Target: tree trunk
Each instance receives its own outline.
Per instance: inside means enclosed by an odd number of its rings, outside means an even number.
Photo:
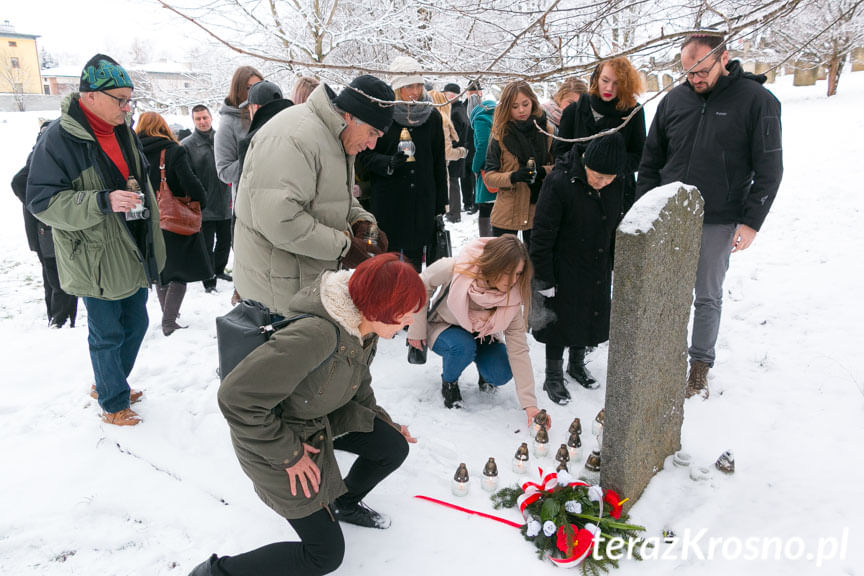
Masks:
[[[828,83],[827,92],[827,96],[830,97],[836,95],[837,89],[845,58],[845,55],[838,55],[835,51],[832,56],[829,62],[827,79]]]

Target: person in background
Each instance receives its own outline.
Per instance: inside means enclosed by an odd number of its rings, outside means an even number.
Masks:
[[[255,84],[263,80],[263,75],[256,69],[250,66],[242,66],[237,68],[232,78],[229,93],[219,111],[220,117],[219,129],[215,137],[215,161],[219,178],[231,187],[232,200],[236,201],[237,189],[240,177],[240,156],[239,151],[240,141],[248,132],[251,120],[248,110],[239,106],[248,99],[249,89]]]
[[[570,349],[567,373],[585,388],[592,389],[600,385],[585,367],[586,350],[609,339],[612,277],[609,259],[623,198],[621,179],[615,175],[627,156],[623,138],[618,132],[591,141],[584,154],[576,147],[559,159],[541,191],[536,211],[532,236],[531,258],[535,268],[535,288],[538,293],[532,323],[532,331],[536,340],[545,344],[546,362],[546,378],[543,388],[554,403],[566,404],[571,396],[564,384],[562,355],[565,347]]]
[[[471,165],[475,180],[475,205],[478,210],[478,229],[480,237],[488,237],[493,235],[492,227],[490,219],[496,195],[487,186],[485,180],[485,161],[495,112],[496,104],[494,100],[487,100],[473,107],[470,117],[472,127],[474,152]]]
[[[214,150],[214,139],[216,131],[212,127],[212,121],[210,110],[200,103],[192,108],[192,117],[195,128],[193,133],[181,141],[181,145],[187,150],[189,162],[205,191],[206,200],[202,205],[202,237],[210,258],[214,276],[202,282],[207,293],[215,292],[218,279],[229,282],[234,280],[225,270],[229,260],[231,245],[231,193],[228,185],[219,179],[216,168]]]
[[[425,89],[420,64],[408,56],[399,56],[390,64],[390,79],[396,100],[404,102],[393,105],[393,123],[372,149],[359,154],[357,158],[358,171],[371,182],[371,206],[380,227],[388,232],[391,250],[402,253],[418,272],[422,269],[424,258],[428,266],[438,257],[435,253],[436,216],[443,216],[448,199],[447,189],[448,183],[445,155],[444,131],[440,113],[432,106],[421,103],[430,101]],[[398,148],[403,134],[413,142],[415,150],[412,160]]]
[[[13,178],[11,185],[14,193],[22,203],[26,235],[30,250],[36,253],[41,265],[44,295],[49,326],[53,328],[62,328],[68,320],[71,328],[76,324],[78,298],[63,291],[59,280],[51,227],[39,221],[26,209],[26,190],[32,155],[32,150],[24,166]],[[45,120],[40,127],[39,138],[47,129],[50,122]]]
[[[479,212],[479,207],[475,200],[476,177],[473,168],[473,164],[475,155],[474,132],[471,121],[473,109],[482,101],[482,90],[478,81],[470,81],[466,90],[464,105],[466,123],[466,132],[464,138],[464,144],[469,151],[465,159],[465,169],[461,177],[463,195],[470,195],[470,207],[467,211],[470,215]]]
[[[357,77],[337,96],[329,86],[321,83],[303,105],[287,108],[275,116],[260,129],[250,143],[244,166],[236,209],[234,284],[242,297],[258,301],[275,313],[286,315],[290,298],[302,288],[313,284],[323,271],[355,267],[375,253],[385,252],[388,246],[386,233],[378,227],[374,216],[362,208],[352,194],[354,158],[358,153],[374,145],[392,121],[393,108],[376,101],[393,101],[393,92],[384,82],[372,76]]]
[[[638,105],[637,99],[642,89],[642,83],[638,72],[626,57],[617,57],[600,63],[592,75],[588,96],[569,106],[564,110],[558,136],[565,138],[582,138],[612,129],[618,129],[625,141],[627,156],[619,171],[624,197],[621,218],[629,210],[635,200],[636,183],[635,179],[644,146],[646,133],[644,112],[640,107],[626,125],[621,125]],[[558,158],[573,147],[574,143],[555,140],[552,147],[553,155]],[[583,152],[589,143],[577,144]]]
[[[239,147],[240,169],[239,177],[242,177],[242,172],[246,155],[250,142],[259,129],[278,113],[294,104],[291,100],[284,99],[280,86],[268,81],[262,81],[253,86],[249,91],[247,100],[241,104],[241,108],[247,107],[251,120],[249,131],[240,141]]]
[[[459,136],[451,119],[451,112],[448,98],[444,93],[433,90],[429,92],[430,100],[438,105],[438,110],[442,118],[444,136],[445,158],[448,166],[449,182],[449,195],[448,212],[444,215],[447,221],[453,223],[461,221],[461,193],[458,175],[459,171],[454,172],[449,168],[455,163],[463,164],[468,149],[459,145]]]
[[[310,315],[285,326],[239,363],[223,381],[218,392],[218,404],[228,424],[237,458],[261,500],[287,521],[301,541],[276,542],[236,556],[212,556],[190,572],[190,576],[217,576],[324,575],[339,568],[346,550],[340,522],[379,530],[389,528],[391,519],[367,506],[362,500],[401,465],[409,453],[409,444],[417,442],[406,426],[397,424],[375,399],[370,368],[380,338],[391,339],[412,321],[412,314],[425,305],[426,295],[417,273],[395,254],[384,254],[362,262],[355,271],[325,272],[314,284],[300,291],[290,302],[291,311]],[[358,455],[343,480],[334,450]]]
[[[291,100],[292,100],[294,104],[302,104],[307,100],[309,96],[320,83],[320,81],[316,78],[307,76],[303,76],[298,79],[294,87]]]
[[[451,204],[453,199],[453,183],[458,184],[461,191],[462,209],[469,214],[475,214],[474,200],[473,179],[469,183],[465,177],[465,173],[471,171],[466,169],[466,164],[468,157],[469,142],[473,135],[470,130],[470,123],[468,118],[466,102],[459,99],[462,91],[460,86],[455,83],[449,83],[444,86],[443,93],[451,103],[450,118],[458,136],[458,146],[466,148],[466,154],[464,158],[448,164],[448,170],[450,178]]]
[[[429,298],[440,288],[438,299],[432,303],[435,312],[429,314],[426,306],[416,314],[408,333],[408,344],[419,349],[427,346],[442,358],[442,394],[446,408],[460,408],[463,402],[458,379],[469,364],[477,363],[480,392],[489,392],[514,378],[519,402],[530,422],[538,411],[534,390],[534,379],[527,341],[527,317],[530,312],[532,267],[526,247],[513,234],[499,237],[475,239],[465,246],[457,257],[440,259],[421,274]]]
[[[538,130],[536,126],[545,127],[550,134],[552,130],[549,125],[535,94],[528,83],[523,81],[515,81],[506,85],[495,110],[490,142],[487,148],[484,179],[488,188],[497,188],[496,198],[491,215],[493,235],[512,234],[522,231],[523,240],[529,249],[535,206],[543,180],[552,167],[552,158],[549,153],[550,139]]]
[[[212,263],[200,230],[190,235],[182,235],[163,229],[166,251],[166,264],[161,273],[157,293],[163,314],[161,324],[163,334],[169,337],[174,331],[187,327],[176,323],[187,288],[187,282],[206,280],[213,277]],[[206,207],[206,192],[191,167],[186,149],[180,145],[162,116],[154,112],[145,112],[139,116],[136,129],[149,164],[149,180],[153,189],[159,191],[162,175],[161,157],[164,150],[164,173],[168,187],[174,197],[186,197],[201,204],[202,209]]]
[[[588,91],[588,87],[585,82],[580,79],[571,76],[563,81],[553,96],[552,100],[546,102],[542,105],[549,121],[553,126],[557,135],[561,121],[562,113],[569,105],[578,102],[581,96]]]
[[[723,284],[731,253],[747,249],[755,239],[776,197],[783,176],[781,104],[763,85],[767,77],[744,72],[739,61],[730,61],[723,36],[714,34],[693,34],[686,38],[681,49],[681,63],[688,81],[672,89],[658,105],[645,146],[639,170],[636,198],[658,186],[677,181],[697,187],[704,200],[704,218],[701,247],[696,277],[691,343],[689,350],[690,365],[685,395],[708,398],[708,370],[713,367],[722,309]]]
[[[141,400],[143,393],[130,388],[127,380],[134,366],[141,343],[148,328],[147,301],[148,287],[156,281],[165,263],[165,248],[154,194],[146,172],[146,164],[140,142],[128,124],[134,85],[127,71],[108,55],[96,54],[83,67],[78,92],[68,95],[61,105],[62,117],[50,125],[33,152],[26,194],[28,210],[41,221],[52,226],[60,283],[64,291],[83,298],[88,317],[88,343],[95,381],[91,391],[102,409],[102,422],[122,426],[136,426],[141,420],[130,404]]]

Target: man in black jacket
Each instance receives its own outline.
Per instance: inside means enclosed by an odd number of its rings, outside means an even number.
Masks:
[[[659,185],[680,181],[697,187],[704,198],[704,223],[695,290],[693,333],[689,350],[690,366],[686,395],[708,397],[707,374],[715,359],[715,346],[720,324],[723,284],[731,253],[749,248],[767,215],[776,195],[783,173],[781,136],[780,103],[763,85],[765,77],[744,73],[738,61],[730,61],[723,37],[715,34],[693,34],[686,39],[681,48],[681,63],[687,74],[687,82],[673,89],[659,104],[644,149],[637,182],[637,198]]]
[[[215,163],[214,146],[215,130],[212,129],[212,119],[209,109],[202,104],[193,107],[191,115],[196,129],[192,134],[182,140],[181,144],[187,151],[191,165],[206,192],[206,206],[202,211],[202,233],[215,273],[213,278],[203,281],[206,292],[216,292],[217,278],[229,282],[233,279],[224,271],[228,262],[231,246],[231,195],[229,187],[219,179]]]

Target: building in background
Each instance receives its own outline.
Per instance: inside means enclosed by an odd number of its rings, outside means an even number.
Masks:
[[[38,35],[26,34],[16,32],[14,27],[7,19],[0,23],[0,94],[12,94],[19,109],[23,110],[24,94],[43,94],[43,89],[37,43]]]

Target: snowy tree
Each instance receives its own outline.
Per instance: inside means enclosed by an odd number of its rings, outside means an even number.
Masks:
[[[716,0],[710,4],[697,0],[412,0],[213,0],[204,5],[192,4],[192,0],[154,0],[238,53],[275,63],[295,72],[307,71],[341,78],[361,71],[385,76],[388,63],[397,53],[416,57],[430,75],[442,77],[487,78],[494,82],[522,78],[536,83],[589,72],[599,59],[623,54],[641,62],[653,58],[674,60],[681,38],[702,26],[714,26],[734,36],[743,34],[793,12],[803,0]]]
[[[772,30],[772,35],[766,42],[781,53],[795,54],[799,66],[822,67],[827,68],[827,96],[836,95],[840,77],[845,61],[853,49],[864,43],[864,0],[812,0],[789,17],[780,21]]]

